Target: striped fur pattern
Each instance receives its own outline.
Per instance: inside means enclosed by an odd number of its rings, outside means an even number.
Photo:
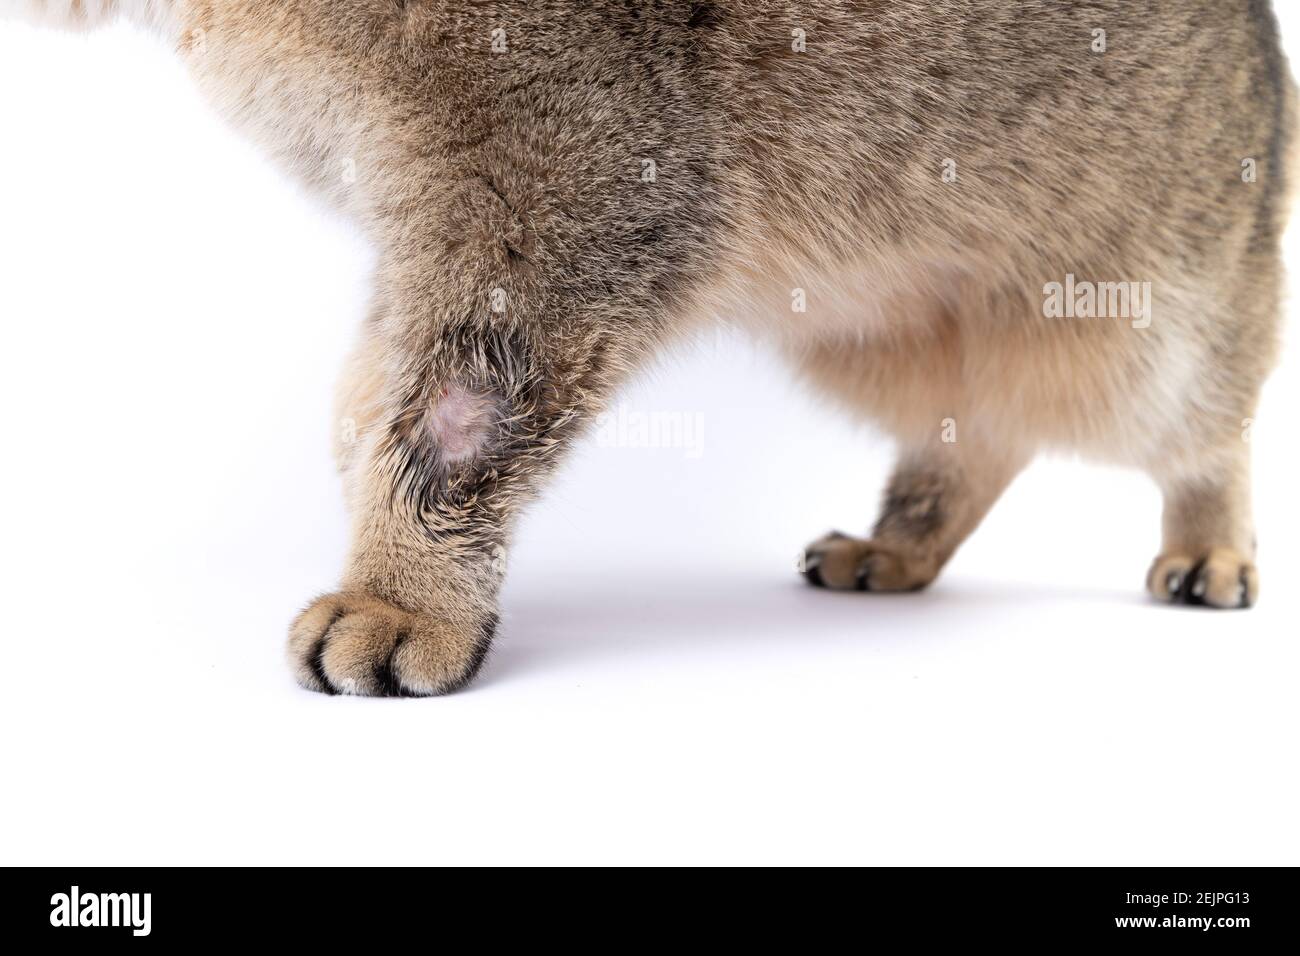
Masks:
[[[1146,583],[1156,599],[1208,607],[1248,607],[1258,594],[1247,435],[1261,386],[1276,360],[1296,95],[1266,0],[831,0],[815,3],[750,0],[157,0],[0,3],[0,11],[74,29],[130,17],[173,46],[217,111],[367,233],[380,252],[373,304],[340,389],[338,459],[354,524],[349,567],[337,591],[314,602],[291,626],[289,661],[303,686],[331,693],[432,696],[464,685],[482,662],[491,640],[513,521],[618,386],[664,346],[720,321],[772,342],[827,401],[884,426],[898,440],[900,461],[870,535],[827,534],[808,548],[802,570],[813,585],[893,592],[927,586],[1020,470],[1045,449],[1146,469],[1165,492],[1164,545]],[[1052,313],[1053,288],[1072,292]]]

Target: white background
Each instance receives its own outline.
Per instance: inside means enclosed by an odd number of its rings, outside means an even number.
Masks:
[[[803,587],[792,566],[801,545],[831,527],[868,527],[891,459],[887,442],[817,406],[772,359],[737,341],[711,342],[666,360],[623,398],[628,410],[701,415],[704,454],[584,444],[528,521],[512,557],[500,639],[480,679],[461,695],[428,701],[331,698],[298,690],[282,660],[286,623],[311,596],[334,588],[345,550],[345,520],[330,454],[332,386],[365,306],[372,253],[212,116],[163,47],[122,27],[82,38],[0,23],[0,536],[0,760],[0,861],[31,864],[684,862],[1174,864],[1299,863],[1295,599],[1300,572],[1296,437],[1300,351],[1293,347],[1269,386],[1255,434],[1263,599],[1249,614],[1160,608],[1143,597],[1143,576],[1158,547],[1159,497],[1145,476],[1063,462],[1040,462],[1019,480],[929,593],[898,597],[829,594]],[[1289,37],[1300,41],[1300,10],[1282,3]]]

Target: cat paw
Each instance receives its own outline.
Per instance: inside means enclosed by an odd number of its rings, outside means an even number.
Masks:
[[[856,538],[833,531],[809,545],[800,557],[797,569],[811,585],[836,590],[849,590],[879,592],[901,592],[918,590],[931,583],[937,572],[923,563],[872,540]]]
[[[316,599],[291,625],[288,646],[289,663],[299,684],[308,689],[331,694],[370,696],[433,696],[449,693],[462,687],[474,677],[486,656],[496,627],[495,615],[477,627],[461,627],[427,614],[412,613],[366,593],[340,592]]]
[[[1163,555],[1156,560],[1148,576],[1147,588],[1154,597],[1164,602],[1203,607],[1226,609],[1249,608],[1256,602],[1259,588],[1258,572],[1253,563],[1232,549],[1216,549],[1201,557],[1186,555]]]

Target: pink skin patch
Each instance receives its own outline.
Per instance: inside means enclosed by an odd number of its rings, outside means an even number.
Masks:
[[[453,384],[443,387],[435,396],[426,415],[425,427],[438,448],[442,460],[451,464],[457,464],[477,458],[486,448],[493,426],[499,414],[499,400],[493,395],[475,391]]]

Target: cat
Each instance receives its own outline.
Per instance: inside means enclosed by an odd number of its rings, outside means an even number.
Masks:
[[[1059,449],[1148,471],[1164,493],[1163,545],[1146,582],[1156,600],[1214,608],[1249,607],[1258,597],[1247,441],[1261,386],[1277,359],[1283,278],[1280,250],[1291,177],[1296,95],[1268,0],[831,0],[815,3],[726,0],[61,0],[0,0],[0,12],[74,29],[128,17],[169,43],[215,108],[363,231],[379,252],[372,306],[340,388],[337,454],[353,524],[350,557],[339,589],[312,602],[290,627],[289,662],[302,686],[327,693],[427,697],[461,688],[481,666],[497,626],[497,601],[514,520],[625,379],[668,344],[727,320],[776,345],[826,404],[875,421],[897,440],[901,455],[869,537],[830,533],[808,546],[800,569],[812,585],[876,593],[926,587],[1014,478],[1041,450]]]

